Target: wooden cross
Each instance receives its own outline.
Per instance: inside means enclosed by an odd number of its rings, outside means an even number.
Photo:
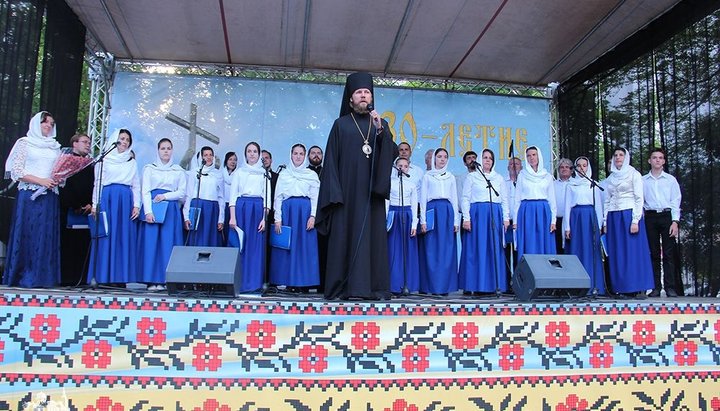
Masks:
[[[180,163],[181,167],[187,169],[191,169],[191,162],[195,152],[197,134],[215,144],[219,144],[220,140],[217,136],[197,126],[197,105],[191,102],[190,109],[190,121],[187,121],[171,113],[166,114],[166,119],[188,130],[189,130],[188,141],[188,147]]]

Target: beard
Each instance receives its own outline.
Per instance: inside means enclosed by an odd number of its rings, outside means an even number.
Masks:
[[[322,160],[317,158],[311,158],[308,160],[311,165],[316,166],[320,165],[322,162]]]
[[[367,109],[367,105],[368,103],[364,106],[360,105],[362,104],[357,104],[357,105],[351,102],[349,103],[354,113],[362,115],[370,113]]]

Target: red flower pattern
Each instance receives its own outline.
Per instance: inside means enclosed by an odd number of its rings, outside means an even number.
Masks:
[[[420,372],[424,372],[429,366],[429,362],[428,358],[430,353],[428,348],[423,345],[409,345],[402,349],[403,358],[402,365],[406,372],[411,372],[415,371]]]
[[[379,337],[380,327],[374,322],[370,322],[366,323],[362,322],[358,322],[353,325],[351,329],[353,336],[351,340],[351,343],[356,350],[372,350],[378,347],[380,342]]]
[[[4,361],[4,354],[2,351],[5,347],[5,342],[1,340],[0,341],[0,363]]]
[[[310,372],[322,372],[326,370],[328,366],[327,358],[328,352],[324,346],[320,345],[305,345],[299,350],[300,358],[299,366],[303,372],[309,373]]]
[[[452,327],[453,334],[452,343],[456,349],[472,349],[476,348],[479,342],[478,335],[478,326],[472,322],[467,323],[459,322]]]
[[[193,411],[231,411],[231,408],[227,405],[221,404],[215,399],[208,399],[203,403],[202,408],[198,407],[193,408]]]
[[[551,321],[545,328],[546,335],[545,342],[548,346],[553,347],[564,347],[568,345],[570,340],[569,334],[570,328],[568,324],[564,321],[557,322]]]
[[[96,401],[94,406],[90,405],[86,406],[83,411],[124,411],[124,407],[119,403],[115,403],[110,397],[102,396],[104,397],[99,397]]]
[[[647,320],[645,321],[636,321],[633,325],[633,342],[638,345],[646,346],[647,345],[652,345],[655,341],[655,324],[651,321]]]
[[[391,409],[386,407],[383,411],[419,411],[419,409],[416,405],[407,403],[404,399],[398,399],[393,402]]]
[[[209,371],[216,371],[221,367],[222,363],[221,354],[222,356],[222,349],[217,343],[198,343],[193,348],[193,352],[194,358],[191,364],[199,371],[203,371],[207,369]]]
[[[81,361],[84,366],[88,368],[97,368],[106,369],[111,363],[111,358],[110,354],[112,350],[110,343],[106,340],[90,340],[83,343],[82,350],[83,354],[81,358]]]
[[[276,340],[275,336],[276,328],[272,321],[266,320],[261,322],[257,320],[253,320],[248,324],[246,342],[253,348],[270,348],[275,344]]]
[[[686,365],[690,366],[695,365],[698,359],[697,354],[697,344],[693,341],[679,341],[674,345],[675,351],[675,362],[679,365]]]
[[[566,398],[564,403],[558,403],[556,407],[555,406],[555,411],[583,411],[588,410],[589,405],[587,400],[579,398],[576,394],[569,394]]]
[[[720,320],[718,320],[714,325],[715,332],[715,336],[714,337],[716,342],[719,343],[720,343]]]
[[[590,346],[590,360],[591,365],[595,368],[610,368],[613,363],[613,347],[610,343],[604,342],[601,343],[597,342]]]
[[[720,397],[713,397],[711,400],[710,404],[711,408],[712,411],[720,411]]]
[[[500,357],[499,364],[502,370],[518,370],[524,366],[524,361],[523,357],[524,353],[524,348],[517,344],[503,344],[499,349],[499,353]]]
[[[137,322],[137,326],[138,330],[137,337],[138,342],[142,345],[148,346],[152,345],[153,346],[161,345],[166,341],[166,337],[164,333],[166,329],[166,323],[160,318],[155,318],[151,319],[147,317],[143,317],[140,321]]]
[[[40,343],[44,342],[49,343],[53,343],[58,340],[60,334],[59,329],[61,321],[54,313],[47,316],[39,314],[32,318],[31,323],[30,338],[36,343]]]

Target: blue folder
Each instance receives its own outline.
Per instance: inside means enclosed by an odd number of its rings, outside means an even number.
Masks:
[[[89,229],[88,215],[75,213],[73,209],[69,207],[67,214],[67,219],[66,228],[71,229]]]
[[[96,214],[96,218],[91,215],[87,216],[86,220],[88,224],[90,230],[91,238],[97,238],[106,237],[109,233],[109,229],[106,212],[102,211]]]
[[[388,211],[388,213],[386,217],[386,231],[390,231],[392,227],[394,220],[395,211],[391,210],[392,211]]]
[[[198,207],[189,207],[189,220],[191,224],[190,225],[190,231],[196,231],[198,227],[199,222],[202,209]]]
[[[155,223],[164,223],[169,203],[168,201],[163,201],[159,202],[153,202],[151,208],[152,206],[152,212],[155,219]],[[141,211],[141,215],[144,221],[146,221],[144,207]]]
[[[602,234],[600,237],[601,247],[602,253],[607,257],[609,257],[608,251],[606,234]]]
[[[435,209],[431,209],[426,211],[426,229],[427,231],[431,231],[434,229],[435,225]]]
[[[274,229],[274,226],[271,230],[270,235],[270,242],[271,246],[278,248],[285,249],[289,250],[291,245],[292,227],[283,225],[281,228],[281,233],[277,234]]]

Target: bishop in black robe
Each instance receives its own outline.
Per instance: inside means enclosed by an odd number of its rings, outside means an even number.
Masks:
[[[373,300],[390,298],[390,279],[387,244],[385,200],[389,198],[392,163],[398,152],[386,120],[381,120],[382,127],[376,128],[369,113],[360,114],[349,109],[349,96],[360,88],[368,88],[372,93],[372,77],[366,73],[354,73],[348,77],[340,117],[335,120],[327,141],[317,209],[316,226],[319,232],[328,236],[327,263],[324,294],[327,299],[345,299],[356,298]],[[368,155],[362,150],[366,140],[372,151]]]

